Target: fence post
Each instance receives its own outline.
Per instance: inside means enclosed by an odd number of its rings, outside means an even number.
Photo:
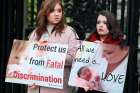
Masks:
[[[138,32],[139,16],[139,0],[128,0],[128,10],[127,8],[128,12],[127,10],[128,20],[127,24],[128,30],[128,44],[130,47],[129,57],[128,64],[127,73],[125,86],[124,91],[124,93],[137,93],[138,91],[138,77],[137,73],[138,75],[137,70],[138,70],[137,63],[137,49],[138,41],[137,43],[138,37]]]

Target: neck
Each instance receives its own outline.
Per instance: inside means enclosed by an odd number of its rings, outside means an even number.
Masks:
[[[47,28],[54,28],[55,25],[49,24],[48,23]]]
[[[51,34],[54,27],[54,25],[48,24],[46,27],[47,30],[49,34]]]
[[[101,35],[100,38],[101,41],[103,42],[107,36],[105,35]]]

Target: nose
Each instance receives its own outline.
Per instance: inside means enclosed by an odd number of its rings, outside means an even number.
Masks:
[[[56,10],[54,14],[57,15],[59,14]]]
[[[99,26],[103,26],[103,23],[101,22],[100,21]]]

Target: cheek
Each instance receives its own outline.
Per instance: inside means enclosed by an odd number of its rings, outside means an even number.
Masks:
[[[97,23],[96,28],[98,32],[99,29],[99,25]]]
[[[62,13],[58,13],[60,14],[58,15],[62,17]]]
[[[50,20],[53,18],[53,14],[51,12],[49,15],[48,13],[47,19]]]
[[[117,63],[115,62],[119,59],[117,59],[117,55],[108,55],[107,58],[108,62],[111,63]]]
[[[51,17],[49,15],[47,19],[49,23],[51,21]]]
[[[104,34],[108,34],[109,32],[109,31],[106,25],[103,26],[104,31],[103,32]]]
[[[107,26],[104,27],[106,33],[109,33],[109,28],[108,30]]]
[[[59,17],[60,19],[61,21],[63,17],[63,16],[61,13]]]

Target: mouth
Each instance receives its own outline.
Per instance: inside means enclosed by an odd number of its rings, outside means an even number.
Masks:
[[[60,18],[55,18],[55,20],[60,20]]]
[[[99,29],[100,33],[101,32],[105,31],[103,29]]]

